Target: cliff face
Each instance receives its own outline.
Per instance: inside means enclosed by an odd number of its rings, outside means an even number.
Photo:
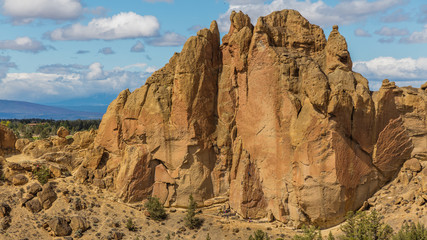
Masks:
[[[157,196],[166,206],[186,206],[191,193],[201,206],[228,200],[231,207],[244,217],[261,218],[271,213],[280,221],[298,224],[307,222],[322,226],[329,226],[341,222],[347,211],[358,209],[367,199],[398,172],[404,161],[412,157],[427,158],[426,92],[422,89],[400,88],[385,80],[380,91],[372,94],[364,77],[352,71],[352,63],[345,39],[335,25],[327,40],[321,28],[311,24],[296,11],[283,10],[258,19],[254,27],[246,14],[233,12],[230,17],[231,25],[229,33],[223,37],[221,46],[217,24],[213,22],[209,29],[201,30],[186,42],[181,53],[176,53],[164,67],[153,74],[142,87],[132,92],[125,90],[112,102],[103,118],[95,143],[99,149],[105,148],[105,160],[96,167],[114,179],[114,188],[125,201],[139,201],[151,195]]]

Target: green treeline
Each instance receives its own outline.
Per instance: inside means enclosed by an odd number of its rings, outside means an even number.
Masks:
[[[18,138],[41,139],[46,138],[50,136],[56,135],[57,131],[61,126],[64,127],[70,131],[70,134],[74,134],[75,132],[93,129],[97,130],[101,121],[100,119],[96,120],[57,120],[35,119],[5,119],[1,120],[1,124],[13,130],[13,131]]]

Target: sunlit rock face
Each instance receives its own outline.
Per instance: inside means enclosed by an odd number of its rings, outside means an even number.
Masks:
[[[386,80],[379,92],[373,93],[369,90],[368,81],[361,75],[352,71],[352,63],[345,39],[335,25],[327,40],[322,29],[310,23],[295,10],[283,10],[258,19],[254,27],[248,16],[240,12],[233,12],[230,17],[231,23],[229,33],[224,36],[221,44],[216,21],[187,40],[181,53],[176,53],[164,67],[154,73],[142,87],[132,92],[125,90],[112,102],[103,118],[94,146],[105,148],[106,161],[99,165],[114,182],[115,190],[124,201],[140,201],[151,195],[157,196],[167,206],[188,206],[188,197],[191,193],[199,205],[208,205],[227,198],[233,209],[245,218],[264,218],[270,211],[277,220],[296,224],[309,223],[324,227],[340,223],[348,211],[357,209],[375,192],[398,172],[404,161],[412,157],[426,157],[426,92],[420,89],[396,87]]]

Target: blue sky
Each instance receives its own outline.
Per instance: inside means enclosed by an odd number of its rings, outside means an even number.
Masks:
[[[241,10],[250,16],[254,25],[257,18],[273,11],[289,8],[297,10],[312,23],[322,27],[328,37],[332,25],[338,24],[342,35],[346,37],[354,65],[354,70],[363,74],[370,82],[371,89],[377,90],[382,79],[388,78],[401,86],[411,85],[417,87],[427,81],[427,2],[420,0],[223,0],[21,0],[0,0],[0,26],[2,30],[0,37],[0,99],[18,100],[55,105],[106,105],[122,90],[128,88],[132,91],[145,83],[145,79],[155,70],[161,68],[175,52],[179,52],[186,39],[195,34],[200,28],[209,27],[211,20],[217,20],[222,34],[227,33],[229,25],[229,15],[232,10]]]

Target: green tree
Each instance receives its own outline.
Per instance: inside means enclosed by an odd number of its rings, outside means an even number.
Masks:
[[[202,220],[200,218],[196,217],[196,212],[197,204],[194,200],[193,196],[191,194],[189,197],[189,203],[186,216],[184,220],[187,227],[191,229],[199,228],[202,224]]]
[[[304,225],[302,228],[303,232],[304,233],[296,235],[292,238],[295,240],[322,240],[322,237],[319,229],[318,229],[314,226],[310,226],[308,227]]]
[[[167,215],[165,211],[164,207],[160,202],[158,198],[150,196],[144,206],[147,210],[149,213],[150,218],[151,218],[155,220],[162,220],[166,219]]]
[[[249,236],[249,240],[270,240],[270,238],[269,238],[267,233],[266,233],[261,230],[258,230],[254,232],[254,234]]]
[[[382,223],[382,218],[374,209],[371,213],[363,212],[358,212],[355,214],[351,212],[347,214],[347,222],[343,225],[342,225],[341,229],[345,235],[342,240],[387,240],[391,238],[393,233],[392,229],[389,225]]]
[[[416,224],[412,222],[409,226],[407,223],[404,223],[399,231],[399,233],[398,231],[394,237],[393,235],[393,240],[427,240],[427,228],[423,225],[419,223],[416,226]]]

